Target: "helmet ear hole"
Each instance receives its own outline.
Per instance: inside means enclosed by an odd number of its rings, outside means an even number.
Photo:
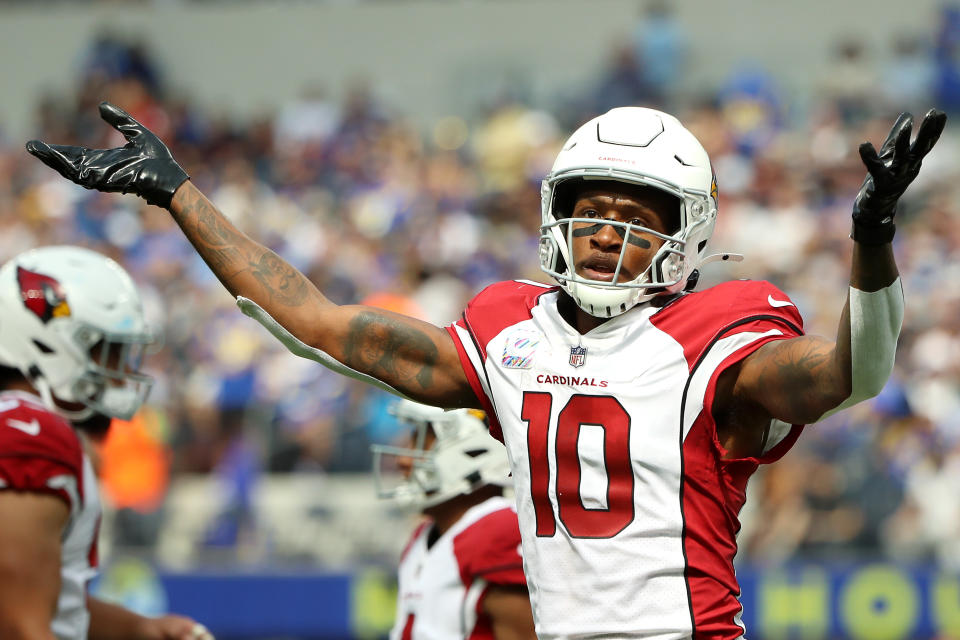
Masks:
[[[651,265],[654,278],[658,281],[663,281],[670,276],[669,272],[676,263],[676,255],[665,251],[661,251],[654,257]]]
[[[51,348],[44,343],[34,338],[32,341],[39,351],[44,354],[51,354],[56,352]]]

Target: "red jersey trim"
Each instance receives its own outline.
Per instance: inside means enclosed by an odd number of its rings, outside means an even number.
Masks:
[[[493,585],[519,585],[526,586],[526,581],[521,560],[520,562],[501,565],[478,571],[476,575]]]
[[[538,305],[540,297],[559,288],[555,286],[537,285],[516,281],[505,281],[491,285],[482,291],[469,302],[463,314],[465,326],[476,344],[485,364],[487,357],[486,346],[493,338],[506,328],[530,319],[532,315],[532,309]]]
[[[689,531],[693,528],[702,531],[715,527],[716,523],[698,521],[701,510],[689,503],[687,484],[694,480],[687,471],[684,447],[687,438],[694,437],[693,429],[708,429],[721,469],[728,472],[735,463],[741,473],[735,473],[738,486],[745,487],[746,481],[761,461],[773,461],[787,451],[799,435],[801,428],[795,425],[788,436],[763,457],[722,460],[725,450],[720,444],[711,410],[717,380],[722,372],[748,356],[767,343],[803,335],[802,329],[782,316],[763,314],[744,318],[723,327],[704,348],[692,367],[683,393],[680,424],[681,479],[680,504],[683,527],[681,537],[685,567],[684,572],[693,634],[706,633],[711,637],[736,638],[741,637],[745,630],[734,620],[742,608],[738,600],[739,589],[732,593],[726,605],[718,602],[700,602],[700,593],[710,592],[709,586],[702,588],[707,582],[721,580],[728,585],[736,585],[732,561],[737,547],[734,533],[732,554],[722,559],[722,567],[716,566],[717,554],[706,552],[694,543]],[[687,394],[694,375],[713,347],[723,338],[736,335],[735,329],[762,322],[771,322],[787,328],[789,333],[763,336],[741,347],[722,360],[711,374],[705,392],[701,417],[694,421],[690,432],[684,438],[684,429]],[[730,505],[727,500],[730,487],[721,482],[723,506],[726,510],[734,508],[737,512],[742,505]],[[724,606],[723,619],[717,620],[717,606]],[[692,572],[691,557],[698,571]],[[723,577],[715,575],[718,569],[723,573]]]
[[[412,614],[408,614],[404,627],[401,633],[400,640],[412,640],[412,633],[415,617],[415,615],[411,613]]]
[[[6,427],[0,432],[0,458],[8,457],[51,461],[64,466],[70,471],[69,475],[76,477],[82,496],[83,472],[83,457],[82,448],[77,434],[70,423],[42,405],[30,395],[19,392],[0,392],[3,399],[4,409],[0,414],[0,422],[17,420],[26,423],[34,423],[38,430],[33,433]]]
[[[512,280],[495,283],[485,288],[470,301],[462,315],[461,326],[470,336],[483,368],[483,377],[490,389],[486,366],[488,360],[487,345],[493,338],[506,328],[532,318],[532,309],[539,304],[539,298],[545,294],[556,291],[559,287],[536,283]],[[499,441],[503,442],[502,428],[497,417],[493,400],[485,394],[478,373],[466,353],[454,326],[448,326],[447,330],[454,338],[463,368],[478,400],[488,415],[490,434]],[[518,300],[523,304],[504,304],[504,301],[514,302]]]
[[[521,540],[517,514],[511,508],[507,507],[489,513],[481,517],[455,536],[453,543],[454,554],[457,560],[462,584],[467,587],[480,577],[490,584],[503,585],[526,585],[526,579],[522,569],[522,559],[518,550]]]
[[[42,456],[7,454],[0,457],[0,491],[16,491],[52,495],[62,500],[71,511],[82,506],[74,503],[75,499],[82,499],[80,495],[73,495],[65,489],[50,485],[50,481],[56,478],[71,478],[79,494],[81,487],[81,482],[69,465],[55,458]]]
[[[432,525],[432,521],[422,521],[415,529],[402,551],[400,557],[400,561],[401,565],[423,532]]]
[[[502,428],[497,419],[493,405],[486,393],[480,380],[479,375],[464,347],[455,325],[450,325],[445,328],[453,339],[463,370],[472,389],[481,406],[487,414],[490,434],[499,441],[503,442]],[[474,346],[482,359],[486,356],[474,341]],[[468,327],[464,326],[463,329],[475,340]],[[486,371],[482,373],[486,378]],[[463,321],[466,324],[465,317]]]

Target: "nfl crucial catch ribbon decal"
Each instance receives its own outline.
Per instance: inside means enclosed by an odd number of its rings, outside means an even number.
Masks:
[[[582,346],[571,346],[569,362],[570,365],[576,368],[581,366],[584,364],[587,351],[587,348]]]
[[[535,352],[539,344],[539,334],[529,331],[518,331],[507,338],[504,348],[501,362],[503,367],[517,369],[529,369],[532,365]]]

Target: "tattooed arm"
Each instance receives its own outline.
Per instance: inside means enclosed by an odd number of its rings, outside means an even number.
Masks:
[[[850,287],[835,343],[816,337],[802,337],[767,344],[719,376],[713,409],[720,436],[730,452],[755,456],[762,447],[771,417],[792,423],[810,423],[879,393],[891,373],[903,314],[903,298],[891,244],[895,230],[894,220],[899,199],[918,174],[924,157],[932,150],[944,128],[947,115],[933,108],[924,117],[911,143],[913,119],[909,113],[900,114],[878,152],[869,141],[861,144],[858,151],[868,172],[853,205],[851,237],[854,241]]]
[[[27,151],[68,179],[86,188],[107,192],[134,193],[151,203],[169,210],[190,241],[223,284],[235,296],[242,296],[255,302],[296,339],[353,370],[377,379],[391,388],[421,402],[447,407],[475,407],[478,401],[471,390],[460,363],[452,338],[442,329],[417,320],[366,307],[340,307],[327,300],[307,278],[275,254],[237,230],[189,180],[187,173],[176,163],[167,147],[157,136],[124,111],[104,101],[99,107],[101,117],[123,135],[128,143],[118,148],[100,149],[54,144],[33,140],[26,144]]]
[[[805,336],[768,343],[722,373],[718,379],[713,410],[721,442],[733,457],[758,454],[763,445],[771,419],[775,418],[791,424],[809,424],[815,422],[849,398],[853,384],[851,352],[850,302],[848,297],[841,314],[836,341],[817,336]],[[891,244],[868,247],[854,242],[853,261],[850,284],[859,291],[874,292],[890,286],[898,277]]]
[[[274,253],[239,231],[191,182],[187,180],[174,193],[169,210],[189,240],[231,294],[248,298],[258,304],[300,341],[322,351],[351,368],[380,380],[415,400],[444,407],[474,407],[478,402],[467,381],[452,340],[445,330],[418,320],[372,307],[336,305],[327,299],[306,277]]]

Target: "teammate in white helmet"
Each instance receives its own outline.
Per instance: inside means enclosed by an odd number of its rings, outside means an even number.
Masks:
[[[95,439],[105,436],[112,418],[130,419],[150,391],[151,379],[140,371],[140,359],[151,340],[138,293],[129,275],[115,261],[80,247],[60,246],[28,250],[0,267],[0,522],[0,639],[112,640],[212,640],[205,627],[183,616],[145,617],[87,595],[87,583],[97,572],[97,537],[101,511],[96,477],[76,429]]]
[[[853,205],[851,287],[834,295],[842,313],[835,340],[803,335],[801,313],[785,293],[763,281],[735,281],[693,292],[699,268],[712,258],[706,250],[717,216],[717,187],[706,151],[673,115],[638,107],[617,108],[584,124],[565,144],[543,185],[540,263],[559,286],[516,281],[493,284],[474,298],[459,321],[445,329],[375,308],[335,305],[289,264],[236,229],[189,180],[162,142],[126,113],[105,103],[100,114],[129,140],[123,148],[103,150],[29,142],[26,149],[76,184],[105,191],[132,192],[168,210],[241,307],[297,354],[417,401],[443,407],[474,407],[488,411],[491,434],[506,444],[514,479],[526,574],[539,638],[738,638],[744,635],[733,559],[747,480],[759,465],[782,457],[805,425],[878,393],[889,376],[903,313],[903,295],[891,245],[897,203],[942,132],[947,116],[933,109],[925,116],[912,143],[912,116],[902,114],[878,152],[869,142],[859,148],[868,173]]]
[[[511,500],[503,497],[503,487],[510,484],[508,460],[503,446],[489,435],[482,411],[462,409],[447,411],[402,399],[392,407],[392,414],[412,428],[408,447],[373,445],[374,473],[378,496],[421,511],[428,519],[416,528],[403,551],[399,565],[397,615],[390,636],[391,640],[480,640],[535,640],[533,621],[520,552],[521,541],[516,511]],[[387,481],[390,465],[402,472],[402,481],[392,485]]]

